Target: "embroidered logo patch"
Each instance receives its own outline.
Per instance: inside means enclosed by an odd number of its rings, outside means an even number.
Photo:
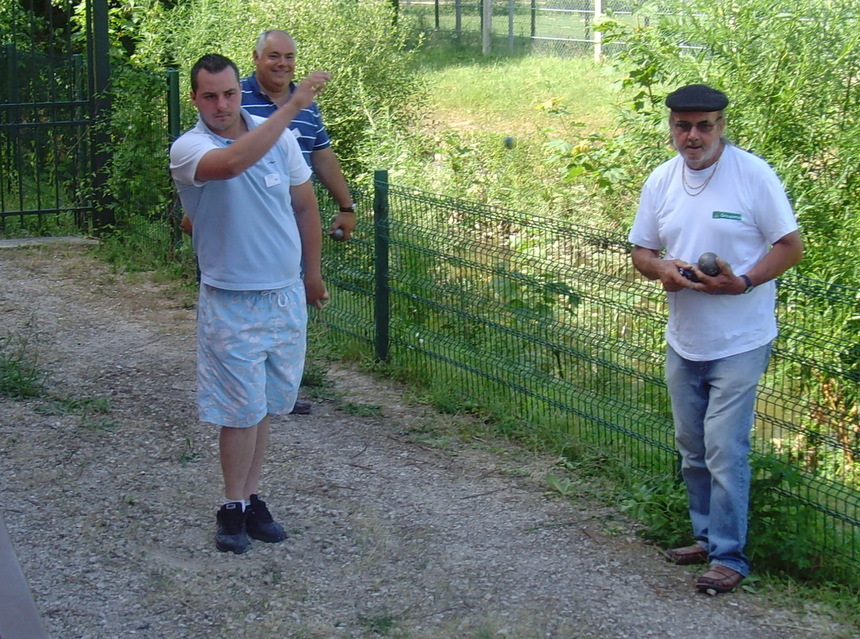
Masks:
[[[741,221],[743,216],[739,213],[736,213],[721,211],[713,211],[712,216],[713,219],[725,219]]]

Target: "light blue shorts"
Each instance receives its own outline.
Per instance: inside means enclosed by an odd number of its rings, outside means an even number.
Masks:
[[[285,414],[292,410],[296,400],[305,362],[307,325],[306,297],[303,283],[300,279],[295,285],[272,291],[232,291],[201,284],[198,307],[197,367],[198,407],[200,420],[223,426],[244,428],[256,425],[268,414]]]

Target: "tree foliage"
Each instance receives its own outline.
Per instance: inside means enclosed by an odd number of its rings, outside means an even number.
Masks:
[[[334,78],[319,100],[335,150],[350,175],[354,175],[364,169],[361,160],[364,148],[372,144],[376,121],[383,118],[403,125],[414,119],[422,104],[423,90],[411,68],[411,33],[395,21],[391,2],[387,0],[338,0],[321,4],[318,0],[250,0],[242,3],[222,0],[190,0],[168,8],[157,0],[136,0],[140,8],[134,12],[136,44],[131,59],[134,63],[152,68],[175,67],[182,70],[183,97],[189,92],[188,70],[204,53],[220,53],[234,59],[244,76],[253,72],[252,49],[260,32],[275,28],[290,32],[297,44],[297,79],[318,68],[330,72]],[[186,124],[194,118],[193,110],[189,107],[184,117]],[[126,16],[123,23],[127,25],[131,16]]]
[[[624,44],[618,61],[626,73],[625,84],[634,90],[630,103],[622,106],[618,134],[605,134],[570,145],[567,157],[571,179],[589,179],[607,197],[606,211],[623,209],[629,217],[636,210],[632,197],[646,174],[671,153],[662,143],[667,140],[665,94],[683,84],[703,82],[720,88],[730,96],[727,133],[735,142],[769,161],[784,182],[797,213],[808,249],[800,272],[850,286],[860,284],[860,272],[856,260],[845,259],[860,240],[857,209],[860,198],[860,181],[856,169],[860,156],[860,1],[800,0],[789,4],[778,0],[738,0],[716,3],[705,0],[663,0],[642,4],[632,26],[610,18],[601,25],[605,44]]]

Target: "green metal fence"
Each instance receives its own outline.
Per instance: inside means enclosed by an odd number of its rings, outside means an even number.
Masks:
[[[4,3],[0,10],[0,185],[0,235],[39,235],[81,231],[112,223],[103,188],[107,138],[106,128],[97,126],[107,120],[111,103],[106,92],[109,75],[107,37],[107,0],[95,0],[88,4],[82,20],[75,22],[76,4],[70,0],[42,3],[29,0]]]
[[[324,266],[333,304],[314,321],[333,338],[362,345],[459,406],[492,413],[500,407],[517,428],[557,429],[613,452],[645,475],[671,475],[677,464],[669,404],[663,377],[665,306],[663,290],[633,270],[625,236],[389,185],[384,173],[378,173],[374,193],[355,193],[362,214],[354,238],[346,244],[326,243]],[[794,505],[799,535],[815,537],[818,551],[860,567],[860,495],[857,466],[860,444],[857,408],[860,361],[857,328],[860,292],[791,274],[780,281],[778,315],[782,331],[760,391],[754,435],[755,455],[792,480],[772,487]]]

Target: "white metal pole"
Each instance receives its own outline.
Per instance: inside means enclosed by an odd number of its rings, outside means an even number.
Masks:
[[[602,59],[602,32],[594,30],[594,59],[597,63]],[[597,24],[602,16],[603,8],[603,0],[594,0],[594,12],[593,23]]]

